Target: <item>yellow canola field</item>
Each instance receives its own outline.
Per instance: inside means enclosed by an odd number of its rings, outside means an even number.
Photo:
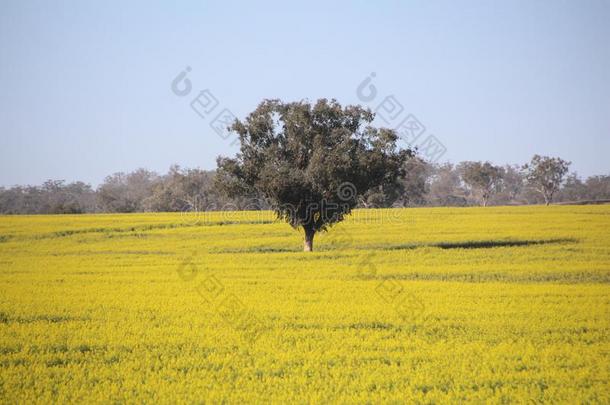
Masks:
[[[348,220],[314,239],[314,253],[302,253],[302,235],[266,212],[53,216],[0,216],[0,403],[132,402],[167,403],[266,403],[305,402],[376,403],[401,402],[438,403],[471,401],[493,403],[610,403],[610,206],[553,206],[549,207],[429,208],[355,211]]]

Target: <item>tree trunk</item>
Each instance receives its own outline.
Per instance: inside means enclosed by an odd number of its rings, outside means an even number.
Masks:
[[[313,251],[313,242],[315,231],[312,229],[303,229],[305,230],[304,249],[305,252],[309,252]]]

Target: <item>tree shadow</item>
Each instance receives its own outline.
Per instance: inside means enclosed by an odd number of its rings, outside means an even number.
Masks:
[[[533,240],[500,240],[478,241],[456,242],[443,242],[432,245],[444,249],[478,249],[483,248],[506,247],[540,245],[551,244],[574,243],[578,242],[578,240],[573,238],[557,238],[553,239]]]
[[[579,239],[571,238],[556,238],[552,239],[526,240],[490,240],[468,241],[448,242],[426,243],[420,243],[397,245],[381,248],[384,250],[403,250],[414,249],[424,247],[436,247],[442,249],[481,249],[501,247],[529,246],[534,245],[556,244],[571,243],[577,243]]]

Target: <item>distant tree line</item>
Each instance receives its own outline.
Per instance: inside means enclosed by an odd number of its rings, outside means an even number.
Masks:
[[[488,162],[470,162],[435,164],[427,162],[416,155],[411,157],[405,163],[404,174],[398,183],[368,190],[359,198],[358,207],[364,208],[383,207],[506,205],[548,204],[552,202],[590,202],[610,200],[610,175],[597,175],[584,179],[568,171],[570,163],[558,158],[552,158],[535,155],[528,164],[496,166]],[[259,196],[247,193],[229,198],[217,186],[218,180],[215,171],[182,168],[174,164],[164,176],[142,168],[129,173],[116,173],[107,177],[96,189],[82,182],[67,183],[61,180],[50,180],[38,186],[16,186],[8,188],[0,187],[0,214],[67,214],[90,213],[169,212],[227,210],[253,210],[268,209],[268,204]]]

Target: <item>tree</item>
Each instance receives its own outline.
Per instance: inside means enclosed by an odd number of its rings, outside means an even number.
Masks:
[[[400,180],[402,187],[402,194],[400,197],[400,202],[403,207],[410,206],[424,205],[426,202],[425,196],[429,191],[430,186],[429,182],[433,168],[431,164],[417,156],[412,156],[407,161],[405,165],[405,174]]]
[[[559,189],[562,183],[571,163],[560,158],[553,158],[545,156],[534,155],[530,163],[524,165],[525,177],[528,185],[543,195],[546,206],[551,203],[554,195]]]
[[[587,194],[587,198],[594,200],[610,200],[610,175],[597,175],[589,177],[586,181]]]
[[[505,204],[512,204],[522,202],[522,194],[524,186],[524,180],[522,171],[520,165],[510,165],[508,164],[503,167],[502,184],[502,189],[499,196],[496,196],[500,203]]]
[[[478,197],[482,206],[487,206],[490,197],[501,189],[502,183],[503,169],[488,162],[464,162],[460,165],[461,177],[464,182]]]
[[[588,197],[588,191],[586,186],[579,177],[577,173],[571,173],[567,175],[567,176],[562,188],[561,189],[558,194],[558,201],[571,202],[586,200]]]
[[[147,198],[151,196],[153,187],[159,179],[156,173],[143,169],[139,169],[134,172],[126,174],[124,173],[116,173],[107,177],[102,184],[98,187],[97,194],[99,203],[102,209],[107,212],[139,212],[144,211],[144,203]]]
[[[431,205],[440,206],[463,206],[467,205],[467,201],[465,197],[465,191],[461,185],[460,177],[458,172],[451,163],[444,163],[443,165],[434,165],[433,173],[431,177],[428,198]]]
[[[0,189],[0,213],[7,214],[76,214],[95,211],[95,194],[90,185],[81,182],[77,182],[66,184],[64,180],[48,180],[40,186],[29,186],[23,187],[17,186],[7,190]]]
[[[63,214],[78,214],[87,212],[91,212],[95,210],[95,195],[90,185],[80,182],[76,182],[67,184],[62,180],[48,180],[39,188],[40,194],[37,211],[40,213]]]
[[[199,169],[182,169],[177,165],[172,165],[169,170],[168,174],[155,183],[152,189],[152,193],[145,201],[146,207],[153,211],[177,212],[180,211],[201,211],[209,209],[215,205],[211,198],[211,190],[213,182],[213,172],[206,171]]]
[[[305,101],[286,103],[276,100],[265,100],[244,121],[236,120],[230,128],[239,135],[240,151],[235,158],[219,157],[216,184],[218,188],[230,195],[262,195],[271,206],[278,218],[287,221],[294,229],[304,229],[304,251],[312,251],[315,234],[344,219],[357,204],[359,198],[372,188],[381,187],[391,189],[403,173],[405,159],[413,153],[409,150],[401,150],[396,147],[397,136],[393,130],[375,128],[370,125],[374,118],[372,111],[358,106],[342,106],[335,100],[320,99],[313,105]]]
[[[391,207],[404,193],[404,185],[399,180],[390,184],[383,184],[372,188],[365,192],[363,195],[359,196],[359,206],[366,208],[384,208]]]

